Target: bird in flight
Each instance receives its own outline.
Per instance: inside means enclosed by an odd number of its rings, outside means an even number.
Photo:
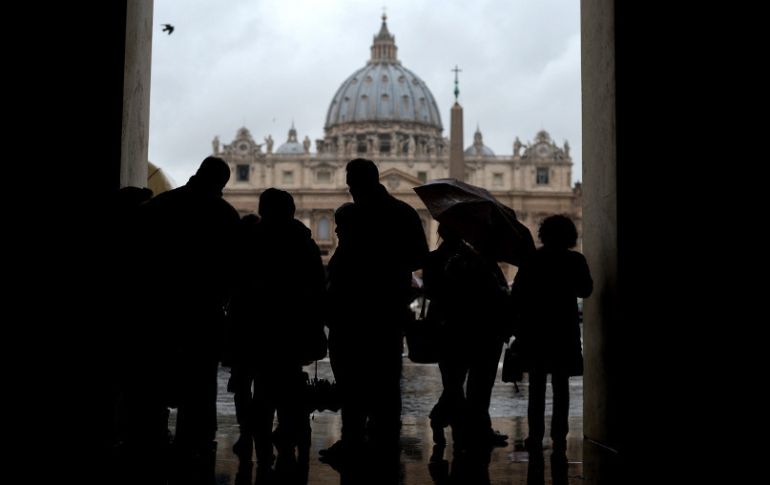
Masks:
[[[174,30],[174,26],[170,24],[162,24],[163,26],[162,32],[168,32],[169,35],[171,35]]]

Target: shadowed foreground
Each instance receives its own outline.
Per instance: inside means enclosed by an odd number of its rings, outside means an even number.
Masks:
[[[503,384],[497,376],[490,409],[494,428],[509,436],[509,446],[492,449],[488,470],[489,484],[564,483],[584,483],[582,460],[583,451],[582,426],[582,378],[571,378],[570,431],[568,438],[566,473],[560,472],[560,476],[552,482],[550,448],[545,448],[542,463],[542,476],[539,481],[532,476],[528,483],[529,454],[515,446],[527,436],[526,411],[528,386],[526,382],[519,385],[520,392],[516,394],[512,384]],[[428,415],[441,390],[438,366],[413,364],[405,359],[402,385],[403,409],[399,479],[397,483],[411,485],[453,483],[442,480],[442,474],[451,471],[453,450],[451,439],[443,453],[443,460],[431,466],[431,459],[434,449]],[[238,427],[235,417],[232,395],[226,392],[228,369],[220,369],[218,406],[219,422],[215,471],[215,484],[253,483],[256,476],[254,464],[248,469],[253,475],[249,478],[242,470],[239,477],[239,462],[231,447],[238,437]],[[340,418],[338,413],[316,412],[312,420],[312,437],[307,484],[340,484],[340,474],[331,467],[319,461],[318,452],[336,442],[340,436]],[[319,377],[332,378],[327,360],[319,363]],[[315,370],[312,366],[304,369],[312,374]],[[550,414],[550,402],[545,414]]]

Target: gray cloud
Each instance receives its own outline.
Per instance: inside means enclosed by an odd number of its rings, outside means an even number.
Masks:
[[[211,140],[217,134],[224,144],[232,140],[238,128],[246,125],[258,141],[270,133],[279,145],[284,141],[293,119],[300,137],[321,138],[328,105],[341,82],[367,61],[372,38],[379,29],[382,2],[354,0],[155,0],[151,93],[150,160],[164,169],[177,184],[184,183],[211,149]],[[574,162],[573,179],[581,180],[581,130],[579,2],[572,0],[478,0],[471,2],[448,0],[387,0],[388,29],[396,36],[400,61],[424,80],[436,98],[448,137],[449,111],[454,99],[452,66],[460,65],[460,101],[465,111],[465,146],[470,145],[478,122],[486,144],[498,154],[510,154],[516,135],[526,144],[541,129],[547,129],[558,144],[569,141]],[[177,28],[171,36],[161,32],[161,23],[171,23]]]

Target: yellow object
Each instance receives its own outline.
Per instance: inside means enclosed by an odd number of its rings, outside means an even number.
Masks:
[[[153,191],[153,195],[156,196],[161,193],[170,190],[174,188],[170,181],[163,171],[152,163],[148,161],[148,172],[147,187]]]

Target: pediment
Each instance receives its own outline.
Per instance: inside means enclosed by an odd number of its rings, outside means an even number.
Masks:
[[[389,191],[410,190],[414,187],[424,183],[419,178],[395,168],[392,168],[385,171],[380,174],[380,181]]]

